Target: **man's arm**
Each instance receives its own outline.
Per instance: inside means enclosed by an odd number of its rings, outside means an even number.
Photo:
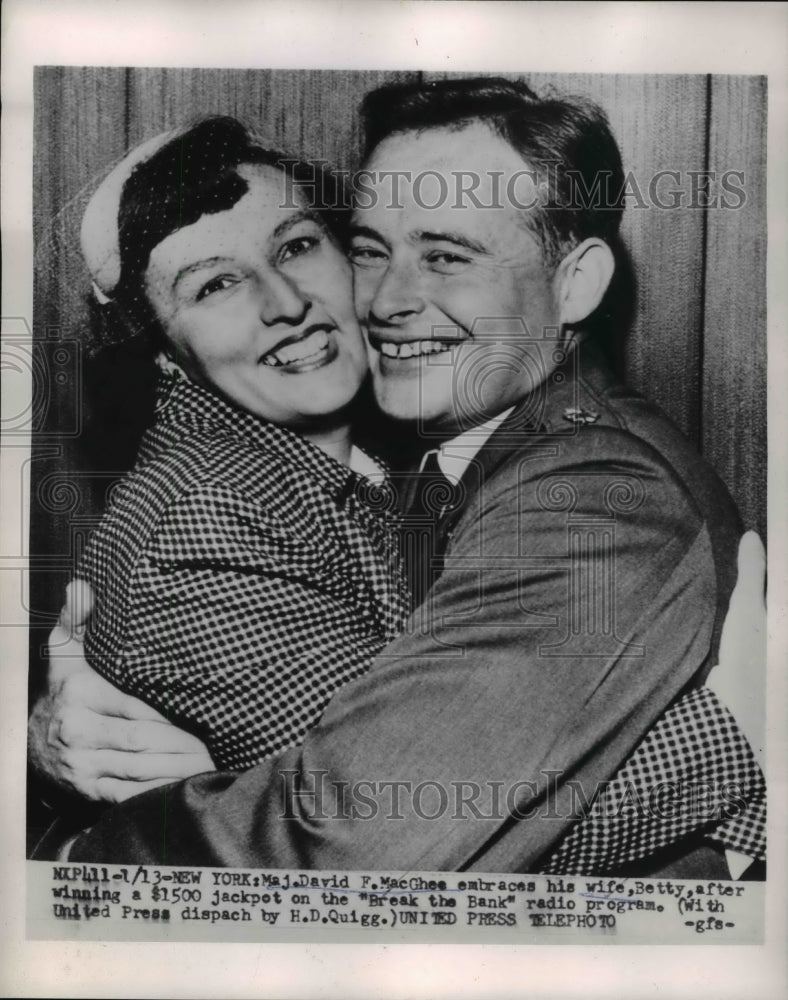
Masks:
[[[432,591],[430,626],[422,630],[416,622],[377,659],[368,674],[339,691],[300,749],[289,751],[241,776],[208,775],[140,797],[108,815],[74,846],[71,858],[159,863],[302,867],[527,870],[560,837],[570,821],[568,778],[580,783],[587,796],[616,770],[664,707],[700,671],[708,652],[715,611],[714,569],[708,534],[679,486],[660,470],[623,464],[612,471],[647,478],[645,503],[617,520],[614,553],[615,630],[611,634],[575,617],[573,599],[610,596],[610,547],[587,548],[579,564],[572,563],[567,514],[546,508],[539,498],[540,475],[526,474],[489,489],[482,508],[463,517],[443,574]],[[591,524],[605,513],[593,498],[572,511]],[[587,476],[587,465],[554,471]]]
[[[28,725],[28,757],[35,771],[55,787],[94,801],[121,802],[139,792],[214,769],[209,753],[200,739],[172,725],[150,706],[118,689],[95,672],[85,661],[81,636],[92,607],[90,587],[78,579],[68,586],[66,605],[49,641],[49,664],[46,689],[33,708]]]

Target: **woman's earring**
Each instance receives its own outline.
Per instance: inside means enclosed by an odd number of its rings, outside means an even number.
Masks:
[[[183,375],[184,373],[180,366],[162,350],[156,356],[155,362],[161,371],[169,375]]]

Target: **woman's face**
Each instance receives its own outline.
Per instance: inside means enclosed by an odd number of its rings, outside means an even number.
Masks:
[[[342,410],[355,396],[368,370],[365,349],[354,311],[350,266],[317,217],[305,208],[282,205],[285,188],[282,172],[270,167],[245,165],[237,171],[248,182],[248,190],[231,209],[201,216],[195,223],[172,233],[153,249],[145,276],[145,290],[180,365],[190,376],[251,413],[286,427],[309,428]]]

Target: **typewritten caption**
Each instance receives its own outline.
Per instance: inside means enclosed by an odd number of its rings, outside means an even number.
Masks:
[[[466,941],[497,943],[695,943],[724,944],[757,943],[763,936],[763,883],[748,882],[457,873],[393,873],[215,869],[28,862],[28,938],[37,939],[220,941]]]

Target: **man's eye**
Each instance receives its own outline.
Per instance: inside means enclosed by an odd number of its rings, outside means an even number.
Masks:
[[[315,236],[305,236],[289,240],[280,248],[279,257],[280,262],[284,262],[296,258],[308,253],[320,244],[320,239]]]
[[[363,245],[351,246],[349,253],[350,260],[355,265],[368,268],[381,267],[385,266],[388,258],[385,252],[375,247]]]
[[[210,280],[201,286],[196,296],[196,301],[200,301],[213,294],[231,287],[235,284],[236,280],[230,276],[222,275]]]
[[[452,274],[460,272],[472,262],[468,258],[449,251],[431,251],[426,256],[426,260],[432,269],[440,273],[448,274]]]

